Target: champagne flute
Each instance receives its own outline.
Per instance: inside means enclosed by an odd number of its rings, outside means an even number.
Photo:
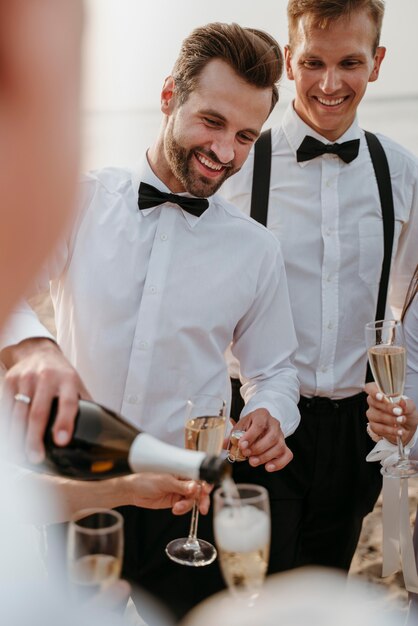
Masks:
[[[374,379],[379,389],[391,403],[398,403],[402,396],[405,383],[406,359],[406,350],[402,323],[397,320],[380,320],[366,324],[365,333],[369,362]],[[403,478],[418,475],[418,462],[409,460],[405,452],[401,437],[397,435],[398,457],[396,462],[382,469],[382,474],[390,476]]]
[[[123,552],[123,519],[120,513],[109,509],[99,508],[81,510],[74,515],[69,524],[68,530],[67,553],[67,560],[70,588],[76,600],[81,601],[87,600],[110,585],[118,579],[121,572]]]
[[[216,543],[219,553],[219,559],[222,573],[226,583],[232,594],[247,601],[250,607],[259,594],[263,584],[267,570],[269,557],[271,528],[268,490],[261,486],[252,484],[236,484],[236,492],[227,490],[223,486],[214,493],[214,530]]]
[[[220,455],[223,445],[226,425],[225,402],[221,397],[204,394],[193,396],[187,403],[185,430],[185,445],[186,449],[203,451],[211,455]],[[193,506],[191,522],[188,537],[172,540],[166,547],[166,554],[174,561],[180,564],[197,567],[208,565],[214,561],[217,555],[216,548],[210,543],[197,537],[197,531],[199,512],[197,500]]]

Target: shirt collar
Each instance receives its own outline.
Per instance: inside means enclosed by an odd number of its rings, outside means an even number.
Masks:
[[[291,102],[285,112],[282,122],[283,131],[292,150],[296,158],[296,152],[306,135],[309,135],[326,144],[333,143],[318,133],[302,120],[295,111],[293,102]],[[338,143],[361,138],[361,131],[356,117],[352,124],[342,136],[337,139]],[[304,167],[311,161],[299,162],[300,167]]]
[[[153,171],[148,161],[146,154],[143,157],[138,163],[131,172],[131,178],[134,195],[137,199],[140,182],[144,182],[153,186],[162,192],[171,193],[171,191],[158,177]],[[214,201],[213,196],[208,198],[209,203],[209,207],[199,218],[178,207],[181,212],[191,227],[195,226],[210,209]],[[159,207],[157,206],[148,209],[144,209],[141,211],[142,215],[146,217]],[[187,192],[177,193],[177,195],[188,197],[196,197]]]

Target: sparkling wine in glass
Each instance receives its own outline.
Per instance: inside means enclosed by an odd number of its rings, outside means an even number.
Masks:
[[[371,370],[375,381],[379,389],[385,396],[389,402],[395,404],[399,402],[402,396],[405,383],[406,361],[406,350],[402,323],[397,320],[381,320],[368,323],[365,329],[366,342]],[[381,472],[386,475],[403,478],[418,475],[418,462],[409,460],[405,452],[401,437],[397,435],[398,459],[394,464],[386,466]]]
[[[123,518],[117,511],[99,508],[82,510],[75,514],[69,524],[68,530],[67,553],[67,561],[70,587],[72,595],[79,601],[84,601],[101,592],[118,579],[121,571],[123,554]]]
[[[214,528],[216,544],[219,555],[219,560],[223,576],[228,587],[234,595],[252,605],[259,594],[263,584],[267,570],[270,546],[270,513],[268,492],[263,486],[249,484],[237,484],[235,493],[227,489],[225,483],[214,493]]]
[[[226,424],[225,401],[221,397],[203,394],[194,396],[187,402],[185,429],[185,445],[186,449],[203,451],[211,455],[220,455],[223,446]],[[196,501],[193,507],[190,527],[188,537],[173,540],[166,547],[166,554],[174,561],[180,564],[197,567],[208,565],[214,561],[217,555],[216,548],[210,543],[197,537],[197,532],[199,513],[198,504]]]

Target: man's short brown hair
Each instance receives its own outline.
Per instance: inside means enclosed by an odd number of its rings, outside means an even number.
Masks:
[[[267,88],[272,88],[272,98],[271,111],[278,100],[278,89],[277,84],[281,77],[283,68],[283,56],[278,42],[271,36],[263,31],[255,29],[242,27],[235,23],[230,24],[222,23],[213,23],[197,28],[183,41],[179,56],[172,71],[180,104],[184,103],[188,96],[196,87],[201,72],[212,59],[219,59],[225,61],[242,78],[250,84],[262,89]]]
[[[384,0],[289,0],[287,8],[289,33],[289,45],[293,45],[297,36],[299,20],[303,17],[306,17],[311,25],[318,28],[326,29],[330,23],[342,17],[349,17],[353,13],[363,10],[367,11],[375,24],[376,34],[372,50],[374,55],[379,44],[382,24],[384,14],[385,6]]]

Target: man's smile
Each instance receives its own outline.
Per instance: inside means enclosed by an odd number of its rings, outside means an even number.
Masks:
[[[215,177],[219,176],[219,174],[224,172],[231,165],[225,165],[211,159],[206,155],[200,152],[195,151],[194,155],[199,164],[201,169],[203,169],[206,175],[210,177]]]
[[[342,104],[348,97],[348,96],[341,97],[335,98],[327,98],[316,96],[313,98],[318,101],[321,105],[332,108],[332,107],[336,107]]]

